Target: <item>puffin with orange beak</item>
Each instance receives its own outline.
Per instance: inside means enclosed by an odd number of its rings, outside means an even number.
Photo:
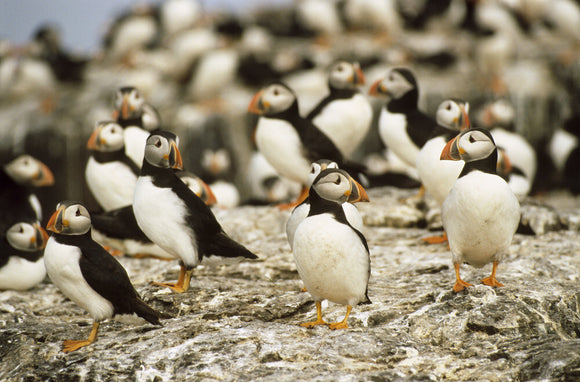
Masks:
[[[87,148],[89,152],[89,156],[85,170],[85,179],[89,189],[101,207],[106,211],[117,209],[131,204],[135,187],[140,170],[139,166],[128,157],[125,152],[125,136],[122,127],[113,121],[99,121],[96,125],[87,143]]]
[[[152,309],[142,300],[132,284],[123,266],[100,245],[91,238],[91,218],[86,208],[78,202],[64,201],[58,204],[47,225],[47,230],[52,232],[45,249],[44,260],[49,277],[62,293],[90,314],[94,320],[91,332],[87,340],[68,340],[63,342],[63,352],[68,353],[89,345],[96,341],[100,322],[119,314],[136,314],[154,325],[161,325],[159,318],[169,318],[169,316]]]
[[[364,171],[364,166],[344,160],[343,155],[330,138],[309,120],[300,116],[296,94],[285,84],[277,82],[265,87],[255,94],[248,107],[248,112],[260,115],[255,132],[256,145],[265,158],[276,170],[280,176],[299,183],[303,186],[301,193],[295,202],[282,206],[284,208],[293,208],[308,196],[308,180],[311,163],[320,159],[328,159],[335,162],[354,176],[358,173]]]
[[[174,292],[182,293],[188,290],[193,270],[205,257],[216,256],[222,257],[256,259],[257,256],[228,236],[221,227],[210,208],[176,175],[174,170],[183,168],[176,135],[169,132],[160,131],[153,134],[147,139],[143,164],[133,199],[133,211],[138,225],[149,239],[180,261],[181,271],[177,283],[153,283],[156,285],[171,288]]]
[[[330,92],[306,117],[332,140],[344,157],[348,158],[359,145],[366,136],[370,128],[373,115],[371,104],[365,95],[360,91],[360,87],[365,84],[365,78],[359,64],[345,61],[339,61],[330,68],[328,83]]]
[[[370,303],[368,296],[368,283],[370,275],[370,258],[369,249],[364,235],[356,228],[351,225],[344,211],[342,204],[348,202],[368,201],[368,197],[364,189],[344,171],[336,168],[326,168],[314,180],[309,194],[310,208],[308,215],[297,227],[293,242],[293,252],[298,272],[305,286],[314,299],[317,310],[317,317],[315,321],[303,323],[302,327],[311,328],[318,325],[328,325],[330,329],[348,329],[347,321],[353,306],[363,303]],[[335,323],[328,323],[323,320],[321,304],[324,299],[347,306],[346,314],[343,320]]]
[[[160,128],[161,121],[159,114],[155,108],[146,102],[145,98],[137,88],[129,86],[119,88],[116,92],[114,98],[114,108],[113,117],[120,126],[124,129],[125,139],[125,150],[128,156],[136,163],[141,163],[143,159],[143,151],[146,140],[151,132]]]
[[[46,232],[37,221],[32,221],[26,222],[22,221],[14,224],[4,231],[0,233],[0,290],[28,290],[45,279],[46,271],[44,264],[43,253],[48,237]]]
[[[461,132],[458,136],[447,143],[440,156],[441,160],[463,160],[465,163],[459,176],[442,205],[442,216],[443,226],[447,234],[457,280],[452,290],[458,292],[473,285],[462,280],[459,273],[461,264],[465,262],[476,267],[480,267],[493,262],[492,275],[482,280],[484,284],[495,287],[503,286],[496,278],[497,267],[503,256],[508,250],[520,220],[520,207],[517,198],[507,183],[496,172],[498,154],[494,140],[486,129],[472,128]]]

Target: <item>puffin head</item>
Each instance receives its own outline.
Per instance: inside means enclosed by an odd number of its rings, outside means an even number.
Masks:
[[[439,125],[449,129],[462,131],[468,129],[470,126],[470,120],[468,115],[469,109],[469,103],[450,99],[442,102],[439,106],[436,113],[436,120]]]
[[[24,185],[27,185],[35,187],[50,186],[54,184],[54,177],[51,171],[45,164],[29,155],[23,154],[8,162],[4,167],[5,172],[17,183]]]
[[[164,131],[161,131],[149,136],[146,142],[144,157],[147,162],[155,167],[182,170],[183,166],[181,155],[178,148],[178,139],[176,135],[172,133]]]
[[[189,189],[197,195],[206,205],[211,206],[217,203],[217,199],[208,184],[204,182],[201,178],[187,171],[183,171],[177,174],[180,179],[187,185]]]
[[[55,211],[49,220],[47,226],[47,230],[60,234],[71,235],[82,235],[88,232],[91,226],[91,219],[88,210],[81,203],[72,201],[63,201],[58,204]]]
[[[257,92],[252,99],[248,108],[248,112],[265,116],[272,115],[288,110],[298,100],[295,94],[289,87],[282,83],[274,83]]]
[[[124,146],[124,132],[122,127],[115,122],[111,121],[98,121],[96,124],[92,134],[87,142],[87,149],[102,152],[109,152],[121,150]]]
[[[358,86],[364,85],[365,81],[364,75],[358,63],[352,63],[345,61],[339,61],[330,68],[329,77],[329,84],[331,88],[340,89],[357,89]]]
[[[448,142],[442,151],[440,159],[443,160],[463,160],[467,162],[475,161],[489,157],[496,149],[495,143],[491,135],[487,130],[478,128],[472,128],[462,132],[457,136]]]
[[[145,100],[138,89],[131,86],[122,87],[117,90],[114,97],[114,109],[115,107],[114,117],[126,120],[127,119],[137,118],[141,116],[143,112],[143,107]]]
[[[418,91],[416,79],[412,72],[406,68],[393,68],[383,78],[374,82],[369,90],[369,94],[374,96],[391,98],[396,99],[400,99],[408,93],[412,91]]]
[[[336,162],[326,159],[320,159],[311,163],[310,171],[309,174],[307,184],[310,187],[321,172],[322,171],[328,168],[338,169],[338,165]]]
[[[20,250],[33,252],[44,249],[48,239],[48,235],[38,222],[20,222],[11,226],[6,232],[6,239],[13,248]]]
[[[357,182],[344,170],[333,168],[328,168],[321,171],[314,181],[312,187],[320,197],[332,201],[339,203],[349,202],[353,203],[358,202],[368,202],[369,200],[367,193],[361,185]]]

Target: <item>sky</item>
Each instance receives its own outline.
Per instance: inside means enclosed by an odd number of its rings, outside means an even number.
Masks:
[[[148,3],[160,3],[160,0],[19,0],[0,0],[0,39],[4,39],[18,45],[26,43],[39,25],[49,22],[60,26],[61,40],[66,47],[80,53],[94,52],[99,45],[108,21],[131,4]],[[263,4],[289,2],[285,0],[200,0],[204,7],[209,10],[223,10],[233,12],[244,12],[258,7]]]

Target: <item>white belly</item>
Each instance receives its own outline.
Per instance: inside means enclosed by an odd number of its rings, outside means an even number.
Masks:
[[[520,215],[519,203],[507,183],[497,175],[485,174],[479,171],[471,173],[457,180],[442,206],[442,219],[449,241],[454,263],[464,261],[475,266],[482,266],[494,260],[501,260],[501,256],[507,251],[519,223]]]
[[[128,157],[135,163],[140,167],[142,166],[147,138],[149,137],[150,133],[147,131],[136,126],[129,126],[124,129],[125,148],[125,152]]]
[[[464,161],[440,160],[441,153],[446,143],[444,138],[439,137],[428,140],[417,156],[416,166],[421,182],[427,191],[441,206],[461,172],[464,165]]]
[[[46,275],[46,271],[43,257],[41,257],[35,262],[29,261],[23,258],[16,256],[11,256],[8,261],[0,270],[0,290],[16,290],[21,291],[28,290],[42,281]]]
[[[137,176],[125,164],[118,162],[99,163],[91,156],[86,164],[85,177],[88,186],[92,194],[104,210],[108,211],[126,206],[131,204],[135,187],[137,180]]]
[[[79,264],[81,253],[77,247],[61,244],[56,241],[54,237],[50,237],[46,245],[44,259],[47,273],[52,281],[62,293],[82,308],[89,312],[95,321],[100,321],[113,316],[114,308],[112,304],[100,295],[87,283],[82,274]]]
[[[365,137],[370,127],[372,116],[372,109],[369,102],[363,94],[356,94],[351,99],[337,100],[327,105],[323,112],[313,119],[313,123],[331,139],[345,157],[349,157]]]
[[[160,188],[153,185],[151,178],[141,176],[138,180],[133,199],[133,209],[136,220],[140,228],[152,241],[170,254],[182,260],[185,265],[192,267],[198,264],[198,260],[195,233],[185,222],[186,204],[174,194],[170,188]]]
[[[280,120],[260,117],[256,131],[256,143],[259,150],[281,176],[302,184],[307,184],[308,177],[311,163],[303,157],[302,144],[298,134],[288,122]]]
[[[382,140],[389,150],[391,150],[402,160],[407,164],[414,167],[416,163],[416,158],[420,149],[412,142],[406,131],[407,122],[405,115],[398,113],[389,113],[383,106],[379,121],[379,133]]]
[[[294,256],[299,274],[308,290],[316,301],[327,299],[336,303],[347,305],[355,305],[365,300],[365,294],[368,284],[370,265],[367,251],[357,234],[348,226],[337,222],[327,213],[306,218],[297,228],[294,239]]]

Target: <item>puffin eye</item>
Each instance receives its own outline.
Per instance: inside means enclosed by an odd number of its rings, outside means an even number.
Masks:
[[[158,139],[155,143],[155,145],[158,149],[159,148],[162,146],[161,140]]]
[[[22,224],[21,226],[20,224],[18,232],[21,233],[25,232],[24,231]]]
[[[336,185],[340,185],[341,181],[341,177],[339,177],[341,176],[337,177],[336,181],[334,182]]]
[[[312,165],[310,173],[313,174],[316,172],[315,167],[314,169],[314,165],[313,167]]]
[[[274,89],[273,94],[276,96],[280,95],[279,94],[279,90],[278,89]]]
[[[470,135],[469,137],[469,141],[470,143],[474,143],[476,141],[474,137],[472,136],[474,135]]]
[[[388,79],[389,81],[393,81],[394,79],[394,78],[393,74],[389,74]]]
[[[451,109],[451,105],[449,102],[446,108],[446,110],[450,111]]]
[[[344,69],[342,65],[339,65],[337,69],[339,72],[342,72]]]
[[[77,208],[75,213],[75,217],[76,215],[77,217],[81,215],[80,208]]]

